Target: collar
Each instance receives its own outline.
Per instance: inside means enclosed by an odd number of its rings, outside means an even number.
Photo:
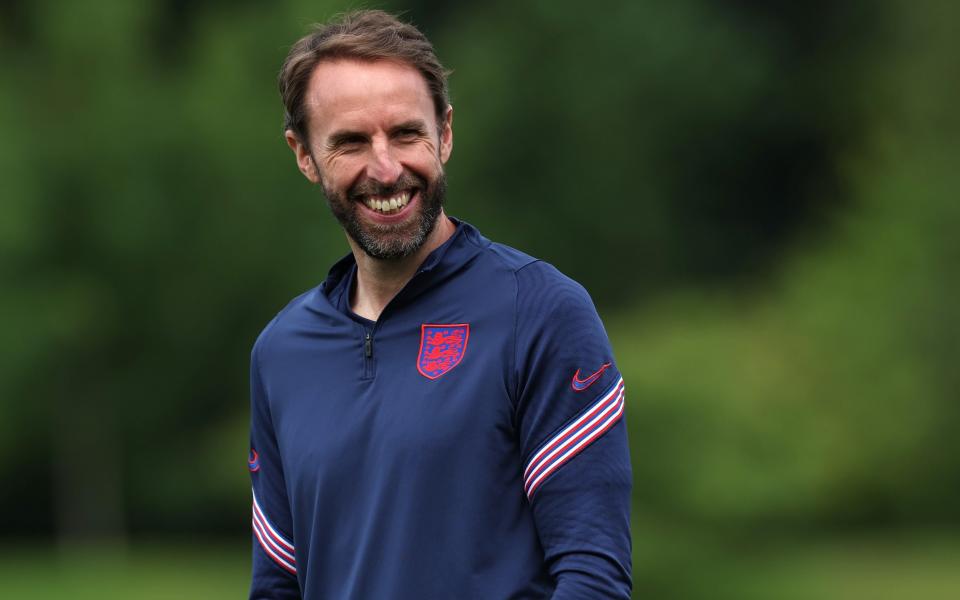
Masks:
[[[390,305],[407,302],[455,274],[475,258],[490,242],[473,225],[449,216],[457,228],[451,237],[428,255],[411,279],[390,303]],[[362,318],[354,314],[349,306],[349,293],[356,276],[357,264],[351,252],[334,263],[329,271],[328,276],[315,292],[311,307],[322,312],[334,311],[356,320]]]

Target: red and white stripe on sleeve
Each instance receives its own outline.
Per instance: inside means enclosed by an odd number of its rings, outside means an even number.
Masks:
[[[622,416],[624,409],[624,382],[620,376],[615,383],[576,418],[544,443],[528,462],[524,472],[524,488],[527,496],[530,501],[537,490],[549,476],[581,452],[613,426]]]
[[[255,490],[253,493],[252,520],[253,531],[264,551],[277,565],[296,576],[295,546],[290,542],[275,529],[266,517],[257,499]]]

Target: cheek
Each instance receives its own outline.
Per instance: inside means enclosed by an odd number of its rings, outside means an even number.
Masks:
[[[347,187],[359,178],[363,170],[363,162],[352,157],[339,157],[325,162],[321,165],[323,179],[329,187]]]
[[[442,168],[442,164],[436,148],[431,144],[423,144],[405,154],[403,161],[408,168],[424,173],[434,173]]]

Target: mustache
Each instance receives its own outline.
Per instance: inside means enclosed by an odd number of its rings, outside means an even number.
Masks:
[[[387,184],[371,179],[365,179],[358,182],[350,188],[348,194],[351,199],[357,200],[363,197],[372,195],[379,196],[392,196],[409,189],[414,188],[426,188],[426,183],[423,179],[408,172],[404,171],[396,181],[391,184]]]

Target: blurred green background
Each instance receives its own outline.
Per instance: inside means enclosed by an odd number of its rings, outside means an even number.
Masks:
[[[587,286],[600,309],[626,379],[634,474],[635,598],[934,599],[960,597],[960,281],[960,118],[960,5],[936,0],[767,1],[713,0],[458,2],[423,0],[375,5],[401,11],[429,35],[452,74],[456,145],[449,169],[449,212],[475,224],[488,236],[546,259]],[[275,76],[288,47],[310,24],[358,4],[325,1],[7,0],[0,5],[0,336],[0,596],[23,598],[238,598],[246,593],[249,550],[247,363],[257,332],[291,297],[317,284],[347,247],[319,193],[301,177],[283,140]]]

